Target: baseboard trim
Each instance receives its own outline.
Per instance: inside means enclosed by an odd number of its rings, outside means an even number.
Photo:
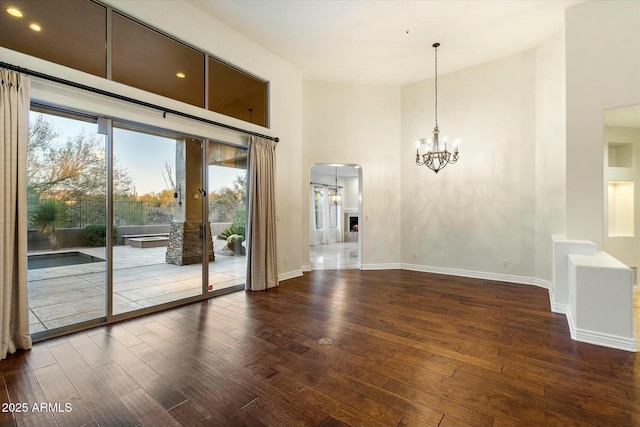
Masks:
[[[377,263],[373,264],[358,264],[356,268],[362,270],[391,270],[398,269],[414,271],[465,277],[480,279],[531,285],[547,289],[551,288],[549,281],[541,279],[522,276],[499,274],[501,273],[492,273],[457,269],[402,263]],[[312,270],[310,265],[303,265],[301,271],[308,272]],[[296,275],[288,278],[297,277]]]
[[[516,283],[521,284],[538,286],[547,289],[550,287],[550,282],[543,280],[529,277],[486,272],[474,271],[439,267],[411,264],[402,264],[402,269],[413,271],[424,272],[472,278],[487,280]]]
[[[577,329],[571,333],[572,338],[578,341],[601,346],[632,352],[638,352],[637,344],[634,338],[627,338],[585,330]]]
[[[590,344],[627,351],[632,352],[636,352],[638,351],[636,339],[632,338],[628,338],[587,330],[576,328],[573,321],[573,317],[570,308],[566,307],[566,316],[569,327],[571,337],[573,340]]]
[[[534,283],[532,283],[536,286],[549,290],[551,289],[551,283],[550,281],[537,278],[534,278]]]
[[[383,263],[379,264],[360,264],[359,267],[362,270],[385,270],[402,269],[402,264],[398,263]]]
[[[567,314],[569,309],[567,304],[560,304],[555,302],[555,296],[553,292],[553,290],[550,285],[548,288],[549,292],[549,296],[551,311],[555,313],[568,315]]]
[[[576,341],[576,329],[573,320],[573,316],[570,307],[568,305],[564,307],[565,309],[565,315],[568,325],[570,333],[571,338]]]
[[[568,306],[564,304],[559,304],[552,302],[551,303],[551,311],[555,313],[560,314],[568,315]]]
[[[278,281],[282,281],[298,277],[303,276],[303,271],[302,269],[298,269],[289,272],[283,273],[278,275]]]

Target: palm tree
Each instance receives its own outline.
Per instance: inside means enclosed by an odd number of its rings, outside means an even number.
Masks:
[[[63,223],[65,214],[65,206],[61,201],[52,199],[41,201],[36,207],[31,216],[31,225],[37,228],[44,235],[49,239],[52,250],[59,250],[59,245],[57,239],[55,227]]]

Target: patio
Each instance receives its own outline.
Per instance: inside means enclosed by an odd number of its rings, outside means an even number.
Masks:
[[[28,287],[30,328],[31,334],[102,317],[105,309],[105,262],[92,263],[28,270]],[[113,246],[113,293],[114,315],[198,295],[201,293],[202,264],[181,266],[165,263],[166,247],[140,248],[128,246]],[[227,256],[216,253],[216,261],[209,263],[209,285],[211,291],[222,289],[245,283],[246,265],[246,256]],[[67,248],[60,252],[76,251],[105,259],[105,248]]]

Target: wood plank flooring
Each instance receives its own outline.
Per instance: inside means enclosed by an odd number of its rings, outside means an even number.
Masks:
[[[16,353],[0,363],[1,402],[0,425],[38,426],[415,426],[625,426],[640,425],[640,355],[571,341],[565,317],[550,312],[547,291],[537,287],[396,270],[388,271],[322,270],[282,282],[279,288],[255,293],[240,292],[148,316],[39,343],[30,351]],[[321,345],[318,341],[322,338],[333,338],[333,344]]]

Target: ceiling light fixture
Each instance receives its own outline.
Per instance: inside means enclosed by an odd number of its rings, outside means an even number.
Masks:
[[[455,163],[459,157],[458,152],[460,140],[455,140],[453,144],[454,151],[450,153],[447,149],[447,139],[444,135],[440,141],[440,133],[437,120],[438,94],[437,65],[437,49],[441,43],[435,43],[431,46],[435,48],[435,126],[433,132],[433,138],[421,138],[416,144],[416,165],[420,166],[424,165],[433,170],[436,174],[447,165]]]
[[[176,73],[176,75],[177,77],[182,79],[186,77],[186,75],[184,74],[185,73],[180,72]]]
[[[339,188],[337,182],[337,176],[338,168],[336,165],[335,172],[335,190],[330,195],[330,200],[333,205],[341,205],[341,194],[340,196]]]
[[[35,23],[31,23],[29,26],[30,29],[37,32],[41,31],[41,26]]]
[[[6,9],[7,13],[8,13],[13,16],[16,17],[20,18],[23,17],[23,13],[18,9],[14,7],[9,7],[11,8]]]

